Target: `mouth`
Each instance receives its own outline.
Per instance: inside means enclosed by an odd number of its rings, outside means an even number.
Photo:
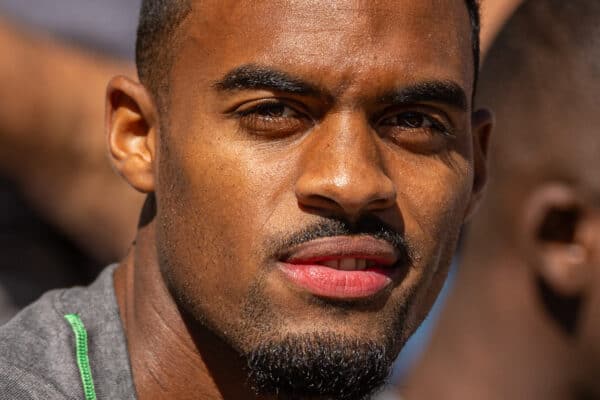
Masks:
[[[356,300],[369,298],[383,292],[392,285],[398,270],[397,266],[399,259],[398,251],[388,242],[369,236],[342,236],[338,237],[324,238],[304,243],[291,249],[278,263],[278,267],[288,281],[298,288],[315,296],[338,300]]]

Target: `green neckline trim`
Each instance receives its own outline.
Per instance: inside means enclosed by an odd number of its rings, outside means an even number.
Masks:
[[[94,384],[91,371],[88,353],[88,338],[86,329],[80,317],[76,314],[69,314],[64,316],[71,326],[75,336],[75,342],[76,358],[82,381],[85,398],[85,400],[97,400]]]

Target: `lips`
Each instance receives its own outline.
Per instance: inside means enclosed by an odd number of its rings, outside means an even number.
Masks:
[[[287,279],[295,286],[316,296],[341,300],[347,300],[367,298],[375,295],[384,290],[393,283],[393,274],[397,271],[393,266],[398,262],[398,253],[392,245],[385,241],[368,236],[344,237],[346,236],[313,240],[295,247],[279,262],[279,268]]]

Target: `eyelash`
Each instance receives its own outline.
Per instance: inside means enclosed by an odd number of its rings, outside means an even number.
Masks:
[[[287,108],[293,111],[298,114],[298,112],[284,103],[280,102],[270,101],[268,102],[260,103],[248,109],[239,111],[237,112],[238,116],[243,117],[251,115],[255,115],[262,111],[267,111],[276,107],[280,107]],[[284,117],[272,116],[263,116],[263,118],[282,118]]]
[[[245,126],[249,131],[253,131],[259,134],[271,131],[275,133],[284,134],[292,132],[296,132],[306,128],[309,119],[306,115],[295,108],[282,101],[266,101],[254,105],[246,109],[240,110],[235,113],[241,124]],[[283,115],[260,115],[261,112],[267,114],[276,108],[281,108]]]
[[[383,125],[382,122],[393,118],[401,119],[403,116],[407,119],[411,116],[415,116],[419,118],[423,118],[424,122],[428,123],[431,126],[425,127],[421,127],[413,126],[403,127],[399,128],[408,130],[413,129],[423,129],[432,130],[439,134],[449,137],[455,137],[454,133],[449,123],[440,121],[440,119],[436,117],[432,116],[427,113],[419,111],[405,111],[403,112],[399,112],[392,114],[388,114],[388,117],[379,118],[377,125],[392,127],[389,125]]]
[[[299,111],[294,107],[285,102],[276,100],[265,101],[235,112],[236,115],[248,130],[259,133],[271,130],[277,133],[291,132],[300,130],[307,127],[306,121],[311,119],[304,113]],[[440,121],[440,119],[422,111],[400,111],[393,113],[388,113],[384,116],[376,119],[376,126],[391,128],[397,128],[404,131],[415,130],[423,130],[427,131],[431,134],[437,134],[442,136],[451,138],[455,137],[453,130],[449,123]],[[410,118],[411,116],[424,119],[422,122],[430,126],[400,126],[400,123],[387,125],[383,125],[382,122],[395,118],[400,121]],[[261,112],[267,114],[276,108],[281,108],[282,115],[260,115]],[[281,124],[286,121],[288,124]]]

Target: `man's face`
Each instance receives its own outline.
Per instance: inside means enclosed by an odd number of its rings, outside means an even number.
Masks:
[[[184,40],[176,55],[171,74],[168,114],[158,150],[157,209],[157,243],[162,273],[180,306],[243,354],[283,343],[327,343],[330,349],[345,343],[380,348],[387,367],[429,309],[445,276],[472,193],[474,177],[470,105],[473,76],[470,22],[464,1],[389,1],[234,1],[197,5],[180,30]]]

